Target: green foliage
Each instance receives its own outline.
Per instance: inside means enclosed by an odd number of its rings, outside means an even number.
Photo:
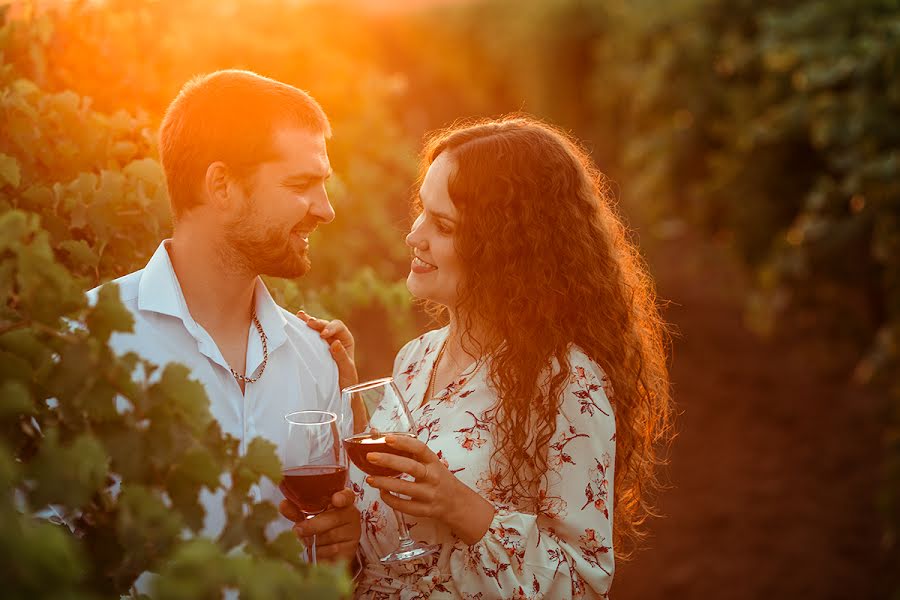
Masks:
[[[256,439],[242,457],[235,439],[223,435],[211,417],[203,389],[182,366],[169,366],[153,380],[154,367],[131,355],[118,358],[106,346],[111,332],[129,330],[132,321],[112,288],[103,288],[94,307],[73,301],[66,311],[39,293],[25,293],[48,278],[58,283],[57,291],[77,284],[50,252],[36,251],[27,244],[9,242],[0,258],[10,273],[22,273],[26,267],[37,279],[14,278],[5,308],[0,345],[19,368],[4,370],[0,378],[2,438],[0,468],[5,492],[0,500],[4,586],[9,597],[83,597],[128,593],[136,578],[146,570],[160,572],[156,585],[162,590],[182,589],[184,573],[177,567],[190,557],[195,544],[183,535],[186,528],[199,531],[204,513],[197,498],[202,488],[220,489],[223,471],[234,484],[227,489],[228,523],[220,539],[201,542],[215,549],[202,569],[210,577],[191,579],[206,597],[220,594],[223,585],[238,589],[247,597],[285,597],[316,593],[320,597],[337,597],[347,586],[337,571],[312,574],[297,561],[299,545],[283,538],[270,547],[262,532],[278,514],[274,506],[252,502],[248,488],[263,476],[277,481],[281,468],[271,443]],[[35,219],[13,210],[2,218],[15,223],[13,240],[26,240],[47,245]],[[73,530],[35,519],[32,515],[51,506]],[[129,405],[123,413],[115,408],[116,396]],[[111,475],[121,484],[118,493],[113,492]],[[228,550],[247,542],[240,552],[228,554]],[[226,581],[218,573],[231,573]]]
[[[235,439],[223,434],[212,417],[204,390],[183,366],[171,365],[161,370],[134,355],[115,356],[106,345],[113,333],[131,330],[132,318],[119,301],[115,286],[102,286],[94,306],[88,306],[83,291],[101,282],[141,267],[170,228],[164,179],[155,155],[154,126],[145,112],[98,112],[88,98],[70,90],[49,91],[30,77],[50,86],[60,76],[45,60],[68,13],[19,21],[7,19],[4,7],[0,41],[0,265],[0,471],[4,492],[0,498],[0,555],[5,598],[91,598],[133,594],[135,580],[146,571],[156,572],[155,593],[165,597],[220,597],[224,587],[236,589],[246,598],[306,597],[337,598],[349,591],[345,574],[338,567],[313,569],[298,559],[302,548],[291,534],[268,543],[263,532],[280,515],[272,504],[255,502],[249,489],[264,476],[277,482],[281,468],[272,443],[254,439],[243,456]],[[198,497],[203,490],[225,490],[228,523],[216,540],[192,537],[202,529],[204,510]],[[72,39],[98,42],[87,32]]]

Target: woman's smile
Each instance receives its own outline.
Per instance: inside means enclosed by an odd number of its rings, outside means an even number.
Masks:
[[[417,256],[414,256],[411,263],[411,269],[413,273],[422,274],[432,272],[437,270],[437,266],[427,262]]]

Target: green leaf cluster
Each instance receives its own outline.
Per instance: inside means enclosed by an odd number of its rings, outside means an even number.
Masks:
[[[0,555],[4,598],[95,598],[137,594],[133,584],[145,571],[155,572],[154,593],[162,597],[220,597],[227,587],[248,598],[339,598],[350,591],[342,568],[312,568],[300,561],[301,546],[291,534],[269,543],[263,534],[272,520],[281,518],[272,504],[256,502],[250,490],[263,477],[278,480],[281,466],[271,443],[255,439],[242,454],[237,440],[224,434],[210,414],[206,392],[182,365],[159,368],[132,354],[117,357],[107,346],[112,334],[130,331],[134,323],[112,284],[101,288],[94,305],[88,305],[84,292],[90,287],[141,267],[170,228],[165,182],[155,154],[155,122],[143,111],[98,110],[90,97],[53,86],[66,76],[64,66],[47,58],[72,15],[87,9],[77,3],[59,13],[12,19],[7,6],[0,9],[0,311]],[[200,537],[205,512],[199,500],[202,490],[225,491],[228,520],[224,532],[214,540]],[[88,46],[101,41],[103,33],[84,29],[68,39]],[[132,6],[110,11],[128,21]]]

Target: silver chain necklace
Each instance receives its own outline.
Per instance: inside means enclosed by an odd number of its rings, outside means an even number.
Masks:
[[[263,360],[259,369],[259,376],[255,378],[250,378],[236,372],[233,368],[229,367],[233,376],[239,381],[247,383],[255,383],[260,379],[264,372],[268,361],[267,338],[254,310],[251,315],[252,320],[255,325],[261,340],[263,349]]]

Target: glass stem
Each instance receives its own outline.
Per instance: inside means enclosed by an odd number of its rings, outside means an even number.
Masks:
[[[399,548],[401,549],[413,545],[414,541],[410,538],[408,529],[403,514],[394,508],[394,511],[398,527],[400,537],[399,542]]]
[[[307,560],[309,564],[316,565],[317,563],[316,540],[316,535],[314,534],[307,537],[308,543],[306,544],[307,556]],[[306,521],[312,518],[316,515],[305,515]]]
[[[317,565],[316,539],[316,535],[314,534],[309,537],[308,552],[308,562],[313,565]]]

